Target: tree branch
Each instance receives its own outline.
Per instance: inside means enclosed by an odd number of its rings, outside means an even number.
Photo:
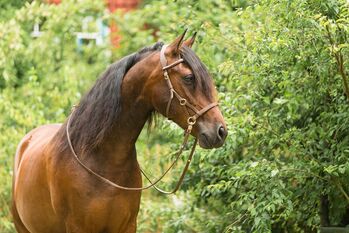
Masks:
[[[338,69],[343,81],[344,89],[348,102],[349,100],[349,87],[348,80],[345,69],[344,64],[343,56],[340,49],[337,51],[335,51],[335,43],[331,35],[328,25],[326,25],[326,29],[328,38],[332,48],[332,51],[335,57],[337,63]]]
[[[349,204],[349,196],[348,195],[345,191],[342,186],[339,182],[335,180],[335,182],[337,186],[342,193],[345,198],[348,202]]]

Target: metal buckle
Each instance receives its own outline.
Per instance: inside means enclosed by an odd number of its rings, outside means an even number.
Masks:
[[[180,101],[180,105],[184,106],[185,104],[186,106],[187,100],[183,98],[181,99],[180,99],[179,103]]]
[[[166,80],[170,78],[169,77],[167,70],[165,70],[164,73],[164,77]]]
[[[191,126],[195,124],[196,122],[196,117],[192,116],[188,118],[187,121],[188,125],[192,125]]]

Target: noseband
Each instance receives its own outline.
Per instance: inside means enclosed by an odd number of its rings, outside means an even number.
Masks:
[[[71,118],[73,114],[74,110],[73,108],[71,115],[69,116],[66,128],[66,133],[69,146],[75,158],[80,165],[87,171],[98,178],[102,181],[116,188],[124,190],[135,191],[139,191],[147,189],[153,187],[160,192],[166,194],[172,194],[176,192],[179,188],[183,181],[185,175],[188,169],[194,153],[198,140],[196,137],[184,168],[177,184],[173,191],[165,191],[157,187],[156,184],[161,181],[164,176],[168,173],[178,160],[183,151],[187,144],[192,129],[198,118],[214,107],[218,106],[218,103],[216,102],[210,104],[200,110],[198,110],[195,106],[191,104],[184,98],[174,89],[169,75],[168,70],[185,61],[181,57],[176,61],[168,65],[165,53],[167,46],[168,45],[164,45],[160,52],[160,64],[161,62],[164,77],[170,92],[170,97],[166,109],[166,117],[169,118],[169,114],[171,105],[174,97],[176,97],[179,102],[179,104],[185,108],[188,114],[187,122],[188,126],[185,132],[183,141],[181,146],[179,150],[177,151],[175,159],[165,172],[157,179],[153,182],[141,167],[139,167],[141,171],[145,178],[149,181],[150,185],[142,187],[137,188],[121,186],[98,174],[85,165],[79,158],[76,153],[71,142],[69,130]],[[189,113],[188,109],[191,109],[195,114],[191,116]]]

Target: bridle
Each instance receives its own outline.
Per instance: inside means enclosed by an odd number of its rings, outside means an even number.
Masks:
[[[74,156],[77,161],[85,170],[98,178],[102,181],[116,188],[124,190],[133,191],[139,191],[147,189],[153,187],[160,192],[164,194],[172,194],[176,192],[180,187],[183,181],[185,175],[188,169],[194,153],[198,140],[196,137],[192,147],[192,148],[178,182],[174,189],[171,191],[165,191],[157,187],[156,184],[161,181],[164,176],[169,172],[176,163],[182,153],[188,142],[189,137],[193,127],[199,117],[203,115],[211,109],[219,105],[215,102],[210,104],[200,110],[199,110],[193,105],[188,102],[185,98],[181,97],[179,93],[174,89],[169,75],[168,70],[185,61],[181,57],[176,61],[168,65],[167,60],[165,54],[166,49],[169,45],[164,45],[160,52],[160,64],[161,62],[164,77],[170,92],[170,98],[167,104],[166,111],[166,117],[169,118],[170,108],[174,97],[176,97],[180,105],[186,108],[188,115],[187,123],[188,125],[185,131],[184,138],[181,146],[177,152],[174,160],[172,163],[160,177],[153,182],[149,177],[139,165],[140,170],[144,176],[149,182],[150,184],[146,186],[142,187],[127,187],[119,185],[100,175],[95,172],[88,167],[80,160],[75,151],[72,144],[70,137],[69,129],[72,115],[73,115],[74,109],[70,115],[66,127],[66,134],[69,146]],[[190,116],[188,108],[192,110],[196,114]]]
[[[180,96],[176,90],[173,87],[168,71],[169,69],[174,67],[183,62],[185,61],[181,58],[180,58],[176,61],[168,65],[167,64],[167,60],[165,56],[165,52],[168,45],[164,45],[161,50],[160,55],[160,60],[162,67],[164,78],[170,91],[170,98],[167,104],[166,111],[166,117],[169,118],[169,113],[172,101],[175,96],[178,100],[180,105],[190,109],[196,113],[192,116],[191,117],[190,115],[187,120],[188,127],[191,131],[193,125],[195,124],[197,119],[205,113],[211,109],[217,106],[219,104],[216,102],[214,102],[208,105],[200,110],[198,110],[184,98]],[[189,113],[187,110],[188,114],[189,116]]]

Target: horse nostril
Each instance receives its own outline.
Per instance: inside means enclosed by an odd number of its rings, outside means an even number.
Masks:
[[[218,135],[221,140],[225,138],[226,132],[225,128],[221,125],[218,129]]]

